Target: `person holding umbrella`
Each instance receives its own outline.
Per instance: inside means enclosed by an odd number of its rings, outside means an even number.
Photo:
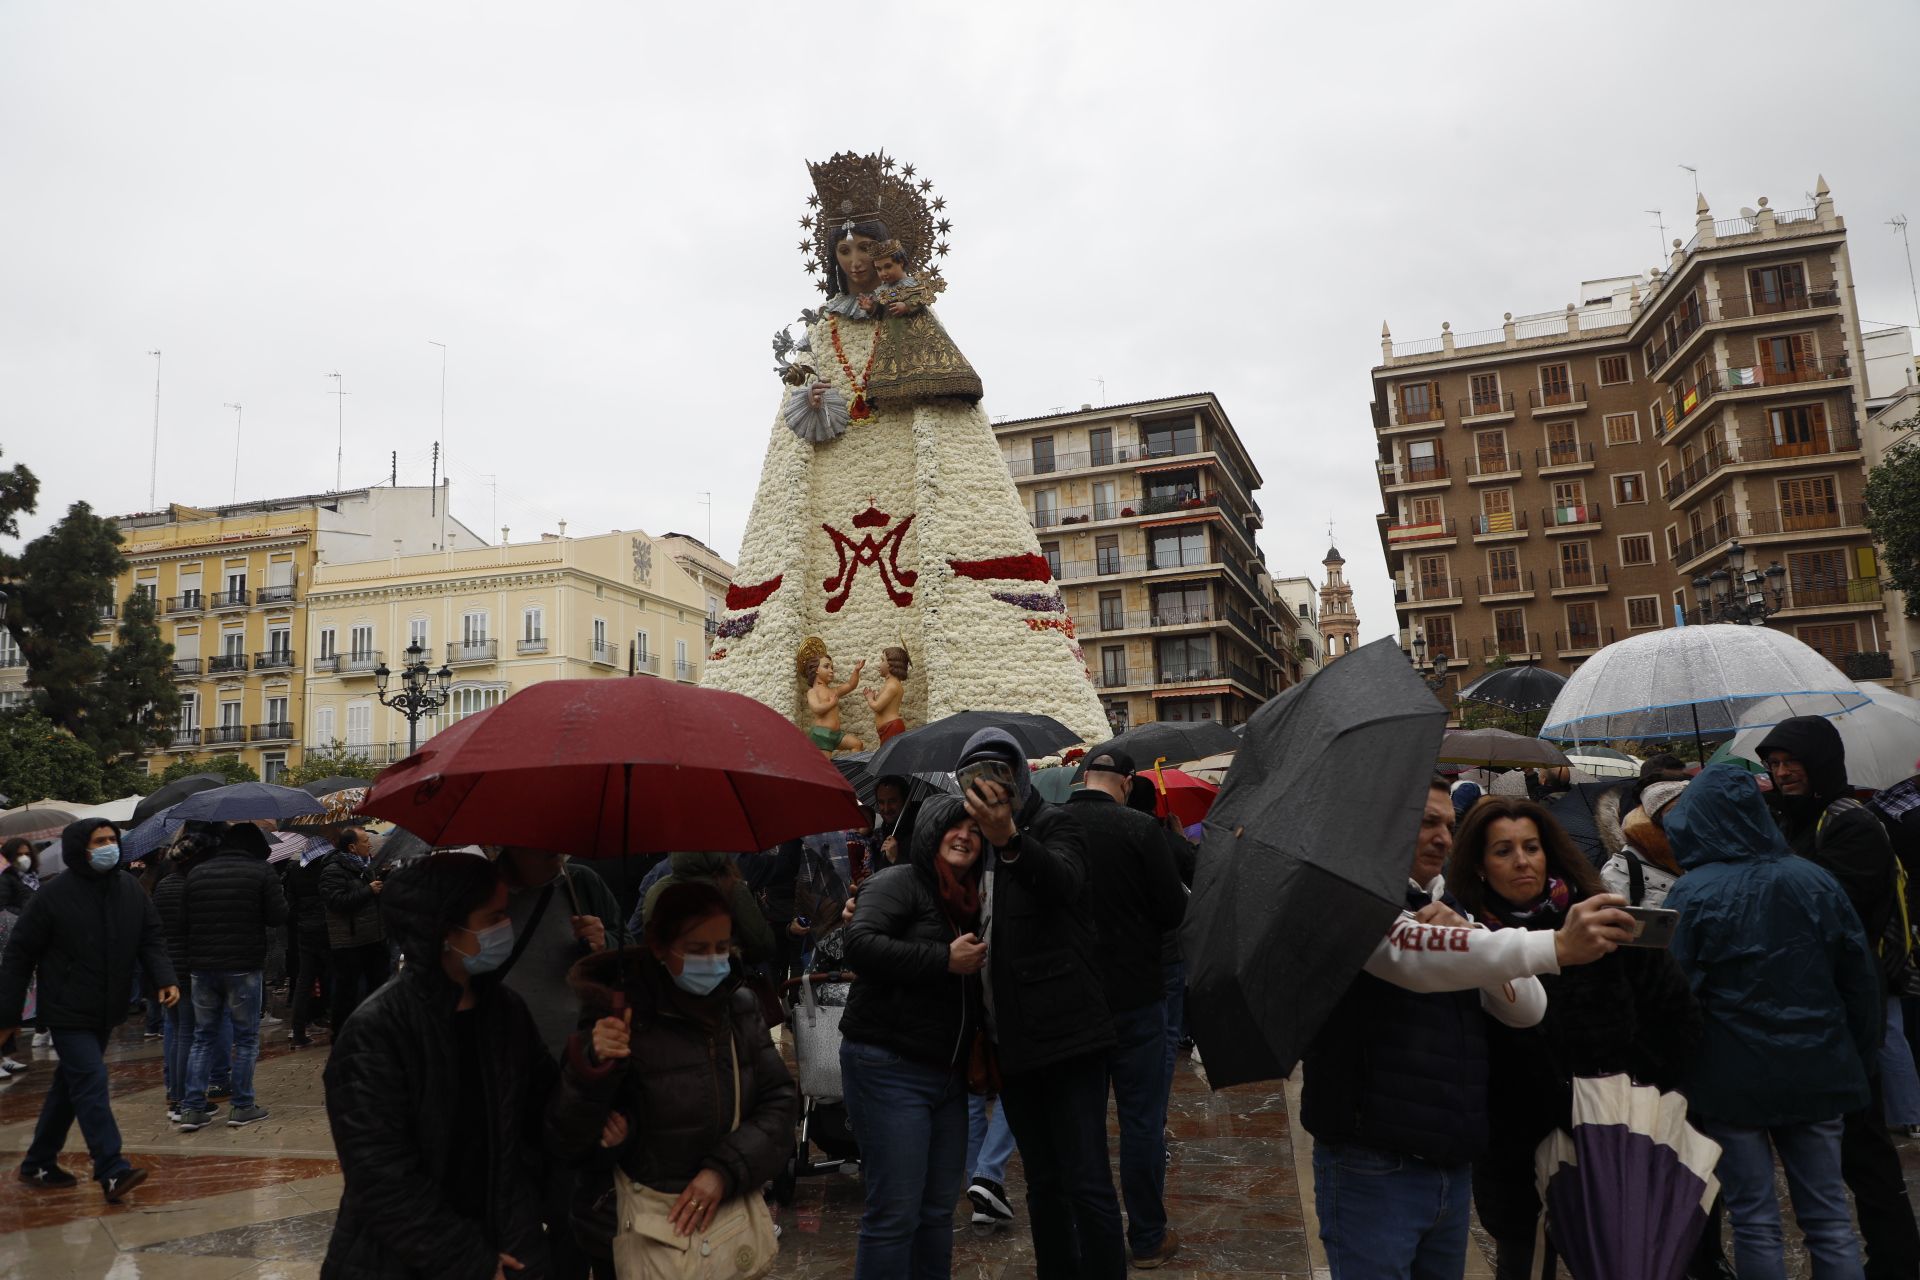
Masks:
[[[373,867],[373,843],[364,826],[354,825],[343,828],[334,839],[335,851],[326,858],[320,876],[320,893],[325,902],[330,952],[329,966],[332,989],[328,1023],[335,1043],[346,1022],[360,1002],[386,980],[389,967],[388,946],[378,902],[384,883]]]

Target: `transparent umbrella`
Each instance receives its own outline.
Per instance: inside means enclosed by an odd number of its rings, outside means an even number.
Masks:
[[[1675,628],[1635,636],[1602,649],[1575,671],[1547,714],[1540,737],[1562,740],[1603,741],[1719,737],[1801,715],[1833,716],[1868,702],[1856,685],[1816,651],[1783,632],[1755,626],[1716,624]]]
[[[1862,683],[1857,686],[1869,703],[1833,717],[1834,727],[1839,731],[1845,750],[1848,780],[1852,785],[1880,790],[1893,786],[1920,771],[1920,701],[1870,683]],[[1728,754],[1761,763],[1757,748],[1769,732],[1766,727],[1743,728],[1728,746]]]

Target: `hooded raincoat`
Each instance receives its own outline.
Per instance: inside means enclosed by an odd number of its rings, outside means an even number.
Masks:
[[[1704,1019],[1703,1039],[1687,1073],[1684,1090],[1697,1114],[1742,1127],[1770,1127],[1830,1120],[1868,1103],[1868,1066],[1877,1052],[1880,1017],[1879,980],[1859,922],[1835,878],[1786,847],[1750,774],[1724,763],[1701,772],[1665,816],[1665,829],[1685,874],[1664,903],[1681,914],[1671,953],[1687,975]]]

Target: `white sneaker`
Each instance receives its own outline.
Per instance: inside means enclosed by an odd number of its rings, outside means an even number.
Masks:
[[[0,1058],[0,1068],[10,1072],[21,1072],[27,1070],[30,1064],[21,1062],[10,1056]]]
[[[33,1034],[31,1043],[32,1047],[49,1047],[53,1040],[49,1031],[38,1031]]]
[[[260,1015],[260,1025],[264,1027],[275,1027],[279,1026],[283,1019],[277,1018],[269,1013],[264,1013]]]

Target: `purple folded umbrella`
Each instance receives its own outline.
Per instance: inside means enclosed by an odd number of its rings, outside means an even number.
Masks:
[[[1536,1175],[1547,1218],[1547,1231],[1559,1256],[1576,1280],[1681,1280],[1720,1186],[1714,1174],[1721,1148],[1687,1124],[1684,1098],[1634,1083],[1624,1074],[1574,1080],[1573,1131],[1556,1131],[1541,1144],[1536,1156]]]

